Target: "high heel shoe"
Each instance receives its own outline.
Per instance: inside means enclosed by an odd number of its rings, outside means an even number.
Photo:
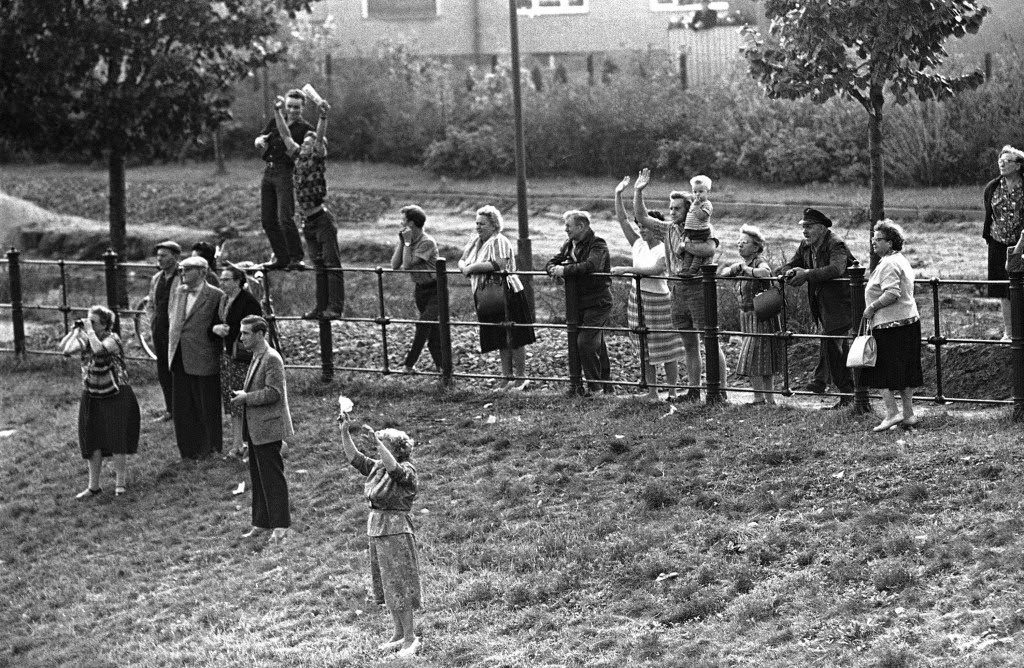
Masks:
[[[75,495],[75,498],[80,501],[88,499],[96,496],[102,493],[102,488],[97,488],[95,489],[89,488]]]

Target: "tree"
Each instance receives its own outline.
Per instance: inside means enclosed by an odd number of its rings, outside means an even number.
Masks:
[[[746,44],[742,49],[751,76],[761,83],[769,97],[788,99],[808,98],[819,103],[838,95],[859,102],[869,114],[869,138],[871,194],[870,221],[884,219],[883,114],[886,98],[903,105],[914,96],[921,100],[943,100],[980,85],[985,79],[980,71],[953,77],[937,71],[946,55],[943,44],[950,36],[960,38],[977,32],[988,9],[973,0],[765,0],[766,15],[770,21],[767,37],[751,26],[743,29]]]
[[[280,57],[285,47],[276,37],[283,10],[293,17],[298,11],[310,11],[310,0],[0,0],[0,100],[0,136],[16,146],[42,151],[78,151],[107,159],[109,178],[109,215],[111,248],[122,255],[125,248],[125,158],[130,155],[148,157],[169,153],[185,140],[202,136],[230,118],[230,85]]]

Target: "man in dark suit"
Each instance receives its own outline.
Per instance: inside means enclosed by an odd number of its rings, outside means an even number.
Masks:
[[[156,244],[154,248],[159,271],[152,277],[146,304],[146,311],[149,318],[157,364],[157,372],[165,403],[165,411],[155,418],[154,422],[166,422],[172,418],[172,380],[167,356],[168,348],[169,317],[168,308],[171,296],[180,287],[180,279],[178,275],[178,263],[181,253],[181,248],[179,244],[169,239]]]
[[[609,326],[612,303],[611,279],[608,275],[600,276],[594,274],[607,274],[610,270],[610,257],[606,242],[592,231],[590,213],[579,210],[571,210],[562,215],[568,239],[558,253],[546,265],[545,271],[552,277],[574,276],[577,282],[579,330],[577,344],[582,371],[589,384],[589,393],[600,391],[610,394],[614,393],[613,385],[594,382],[610,380],[610,364],[603,332],[600,328]]]
[[[253,537],[272,529],[271,542],[281,541],[287,536],[290,525],[288,492],[281,454],[282,440],[294,433],[288,402],[283,360],[266,342],[268,327],[266,320],[259,316],[249,315],[241,321],[239,340],[253,355],[242,390],[234,392],[231,403],[243,406],[243,436],[250,444],[249,455],[252,495],[252,527],[243,537]]]
[[[848,336],[852,321],[849,283],[833,280],[849,276],[848,268],[856,262],[844,242],[831,232],[832,220],[816,209],[806,207],[801,222],[804,238],[790,261],[778,270],[789,285],[796,287],[807,283],[811,313],[815,322],[819,323],[825,336]],[[819,357],[827,368],[834,384],[841,393],[852,394],[854,388],[850,371],[846,364],[848,342],[843,339],[821,339]],[[852,404],[852,397],[843,397],[827,410],[839,409]]]
[[[177,444],[182,458],[192,460],[208,457],[212,452],[222,452],[221,400],[220,395],[220,355],[224,345],[213,327],[220,323],[219,306],[224,293],[206,282],[208,265],[205,259],[194,256],[180,261],[181,286],[172,296],[169,308],[170,316],[168,350],[173,387],[173,419]]]

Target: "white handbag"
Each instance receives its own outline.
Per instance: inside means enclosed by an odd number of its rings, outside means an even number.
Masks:
[[[854,339],[850,347],[847,359],[847,367],[854,368],[874,367],[877,360],[877,346],[876,341],[871,332],[872,328],[870,323],[866,319],[862,318],[858,331],[858,335]]]

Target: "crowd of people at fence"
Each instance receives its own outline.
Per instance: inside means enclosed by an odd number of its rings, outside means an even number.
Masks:
[[[316,305],[303,317],[330,321],[344,316],[344,285],[334,219],[324,205],[327,101],[319,100],[320,120],[315,130],[301,118],[306,95],[296,89],[278,100],[275,118],[256,142],[268,164],[262,183],[263,222],[274,256],[268,264],[218,262],[217,248],[197,241],[188,257],[173,239],[155,244],[157,271],[150,283],[147,305],[164,404],[154,422],[172,422],[180,458],[189,463],[223,452],[222,412],[231,418],[229,455],[248,459],[252,493],[252,525],[245,538],[269,533],[272,541],[284,540],[290,527],[288,493],[281,448],[293,433],[283,360],[270,344],[254,270],[302,270],[304,254],[294,219],[294,196],[312,261],[318,272]],[[631,180],[625,176],[614,189],[615,217],[633,255],[630,265],[612,268],[607,242],[596,234],[589,212],[570,209],[562,215],[567,240],[543,268],[555,281],[572,279],[578,355],[585,385],[573,391],[586,395],[615,392],[605,337],[613,307],[612,275],[633,278],[626,309],[632,337],[643,349],[648,397],[660,400],[663,387],[670,402],[699,401],[703,365],[699,332],[706,327],[702,270],[720,251],[713,229],[712,180],[702,174],[690,180],[690,192],[670,192],[667,215],[648,208],[643,195],[651,174],[645,167],[633,183],[632,216],[622,200]],[[806,207],[799,221],[804,238],[783,267],[771,267],[763,255],[768,241],[757,226],[743,225],[735,242],[740,261],[718,266],[718,276],[734,278],[742,337],[736,372],[750,380],[756,404],[775,405],[775,379],[783,367],[779,280],[793,287],[807,286],[811,314],[821,331],[818,362],[807,390],[824,395],[831,383],[841,395],[831,410],[851,405],[854,382],[848,362],[848,336],[854,323],[849,284],[840,280],[857,261],[823,212]],[[413,612],[421,606],[413,530],[407,516],[416,494],[416,472],[410,461],[414,440],[393,428],[373,434],[379,459],[365,457],[355,448],[345,410],[339,416],[345,458],[367,479],[365,494],[371,507],[368,529],[374,597],[390,608],[396,631],[383,648],[414,655],[421,643],[414,633]],[[886,414],[874,431],[917,425],[911,391],[922,384],[921,327],[913,290],[915,271],[901,252],[907,240],[902,228],[889,219],[875,223],[871,245],[879,260],[867,281],[860,329],[871,332],[878,347],[875,365],[855,370],[863,386],[881,390]],[[103,458],[113,458],[116,497],[128,493],[126,456],[137,452],[142,416],[131,386],[113,311],[96,304],[59,343],[63,353],[81,355],[82,384],[78,426],[81,455],[88,463],[88,487],[76,496],[83,501],[99,495]],[[457,268],[469,278],[478,319],[481,353],[499,351],[502,379],[498,391],[521,392],[529,386],[525,348],[536,340],[531,310],[518,271],[513,243],[504,235],[502,213],[492,205],[476,211],[475,233],[464,248]],[[413,341],[400,369],[413,374],[424,345],[438,370],[442,363],[438,317],[437,242],[425,231],[427,215],[419,205],[405,205],[390,267],[409,271],[418,315]],[[997,159],[1000,173],[984,190],[989,280],[1005,281],[1008,271],[1024,271],[1024,152],[1006,145]],[[1011,335],[1006,286],[990,285],[989,295],[1003,300],[1006,339]],[[688,389],[678,394],[679,362],[683,361]],[[727,376],[725,355],[717,348],[720,377]],[[666,383],[657,383],[659,365]]]

